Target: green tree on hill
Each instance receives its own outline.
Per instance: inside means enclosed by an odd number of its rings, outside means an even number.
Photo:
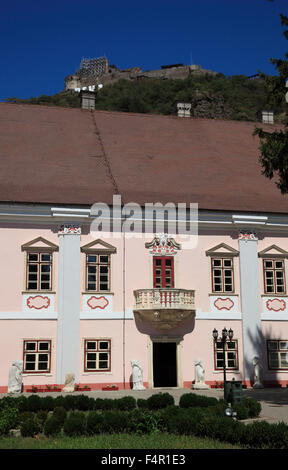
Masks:
[[[286,82],[288,79],[288,53],[285,53],[285,59],[271,59],[271,62],[278,71],[279,76],[272,77],[262,74],[266,84],[269,94],[269,102],[273,108],[285,105],[283,119],[284,129],[271,132],[265,131],[261,128],[255,128],[254,135],[259,135],[260,141],[260,156],[259,160],[262,167],[262,173],[271,180],[274,176],[277,179],[276,184],[282,194],[288,193],[288,121],[287,102],[285,102],[285,96],[288,90],[286,87]],[[288,18],[281,14],[281,26],[285,28],[284,33],[285,38],[288,39]]]

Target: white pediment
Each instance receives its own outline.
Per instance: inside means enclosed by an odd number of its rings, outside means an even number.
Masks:
[[[288,257],[288,252],[274,244],[270,246],[259,252],[258,255],[260,257],[279,257],[283,258]]]
[[[228,245],[224,243],[220,243],[222,244],[219,244],[206,251],[206,255],[209,256],[225,255],[226,256],[237,256],[239,255],[239,251]]]
[[[102,251],[106,253],[116,253],[116,247],[115,247],[108,243],[100,239],[97,239],[81,247],[81,251],[83,252],[96,251]]]
[[[58,246],[55,244],[47,240],[40,236],[22,245],[21,248],[22,251],[35,250],[45,250],[43,249],[50,251],[58,251]]]

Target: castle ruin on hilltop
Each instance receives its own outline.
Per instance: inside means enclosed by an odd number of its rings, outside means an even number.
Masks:
[[[161,79],[184,79],[193,74],[210,74],[215,75],[218,73],[213,71],[202,69],[201,65],[192,65],[174,64],[161,66],[161,69],[155,70],[142,71],[142,67],[134,67],[122,70],[114,65],[110,65],[106,57],[98,57],[100,58],[82,59],[79,69],[72,75],[67,76],[65,79],[65,90],[70,90],[79,91],[85,87],[97,87],[100,85],[104,86],[109,83],[116,83],[119,79],[136,80],[156,78]]]

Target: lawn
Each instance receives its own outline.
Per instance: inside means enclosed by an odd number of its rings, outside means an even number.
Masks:
[[[102,434],[89,437],[55,437],[51,438],[43,437],[28,438],[18,437],[4,437],[0,439],[0,449],[100,449],[104,450],[111,449],[234,449],[241,448],[215,440],[182,435],[182,436],[159,432],[148,435],[146,434],[141,435],[121,434]]]

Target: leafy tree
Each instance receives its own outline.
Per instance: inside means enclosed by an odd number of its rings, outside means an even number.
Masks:
[[[283,129],[275,130],[272,132],[264,131],[263,128],[255,127],[254,135],[258,135],[260,139],[260,155],[259,160],[261,164],[263,174],[270,179],[277,177],[276,184],[282,194],[288,193],[288,120],[287,103],[285,109],[285,116],[283,120]],[[285,53],[285,59],[269,59],[278,71],[278,76],[272,77],[262,74],[267,86],[270,96],[270,103],[273,108],[283,105],[285,101],[285,93],[286,81],[288,78],[288,53]],[[285,28],[284,33],[285,38],[288,39],[288,17],[281,14],[281,26]]]

